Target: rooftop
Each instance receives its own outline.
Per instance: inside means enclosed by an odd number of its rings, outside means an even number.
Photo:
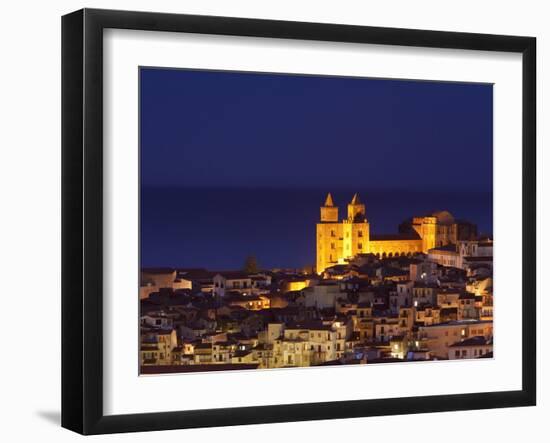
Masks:
[[[322,330],[329,331],[333,329],[330,325],[326,325],[321,322],[317,321],[306,321],[304,322],[294,322],[287,325],[286,328],[288,330],[292,329],[307,330],[316,330],[320,331]]]
[[[409,240],[421,240],[420,236],[414,232],[409,233],[386,234],[370,234],[370,241],[376,241]]]
[[[466,260],[470,262],[478,262],[493,261],[493,256],[468,256],[463,258]]]
[[[463,326],[483,324],[491,324],[494,322],[491,320],[480,320],[468,319],[464,319],[462,320],[455,320],[447,322],[435,324],[432,325],[422,326],[422,328],[435,328],[439,327],[458,326]]]
[[[142,268],[141,271],[142,273],[151,274],[170,274],[176,271],[172,268],[156,267],[152,267],[150,268]]]
[[[485,337],[481,336],[475,336],[459,341],[449,346],[452,347],[464,347],[473,346],[488,345],[492,344],[492,339],[486,339]]]
[[[452,244],[448,244],[448,245],[441,246],[430,249],[429,252],[433,251],[440,252],[457,252],[457,250],[456,245]]]
[[[249,279],[250,277],[248,274],[242,271],[220,271],[216,273],[216,275],[220,275],[226,279],[230,280],[233,279]]]

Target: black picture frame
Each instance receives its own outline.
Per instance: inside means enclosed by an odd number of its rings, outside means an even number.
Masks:
[[[312,420],[525,406],[536,405],[536,112],[536,38],[525,37],[325,24],[207,16],[83,9],[64,16],[62,20],[62,426],[83,434],[95,434]],[[464,394],[263,406],[105,416],[103,410],[102,274],[103,258],[103,144],[103,30],[108,28],[310,40],[509,52],[522,54],[523,74],[522,122],[523,182],[522,333],[522,390]]]

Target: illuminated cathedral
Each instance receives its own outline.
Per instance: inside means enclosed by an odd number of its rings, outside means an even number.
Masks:
[[[316,273],[321,274],[326,268],[343,263],[359,254],[373,254],[381,258],[424,253],[433,248],[456,243],[460,240],[469,240],[477,237],[477,227],[469,222],[457,221],[448,211],[439,211],[426,216],[413,217],[399,225],[399,233],[392,235],[375,235],[370,233],[370,225],[367,218],[365,206],[356,192],[351,201],[347,206],[347,217],[340,221],[338,208],[334,203],[332,196],[329,192],[323,205],[320,209],[320,221],[317,225],[316,239],[317,247]]]

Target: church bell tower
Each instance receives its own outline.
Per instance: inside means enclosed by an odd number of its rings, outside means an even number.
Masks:
[[[329,192],[322,207],[320,209],[320,221],[317,225],[316,234],[316,271],[319,275],[328,267],[337,264],[342,254],[342,226],[338,221],[338,208],[334,203],[332,196]]]
[[[327,222],[338,223],[338,207],[335,206],[333,200],[331,193],[328,193],[324,204],[321,208],[320,218],[321,222]]]
[[[370,238],[370,227],[367,221],[365,205],[361,202],[358,192],[353,197],[347,208],[347,218],[343,223],[343,258],[348,259],[360,254],[368,253],[370,250],[369,246]]]

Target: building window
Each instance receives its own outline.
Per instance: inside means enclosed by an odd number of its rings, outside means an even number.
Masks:
[[[364,231],[360,230],[358,232],[358,237],[363,237],[363,232]]]
[[[358,243],[358,249],[362,249],[363,247],[362,243]]]
[[[331,243],[331,249],[333,249],[334,251],[335,247],[335,243]]]
[[[331,237],[335,237],[335,231],[333,230],[331,230]]]

